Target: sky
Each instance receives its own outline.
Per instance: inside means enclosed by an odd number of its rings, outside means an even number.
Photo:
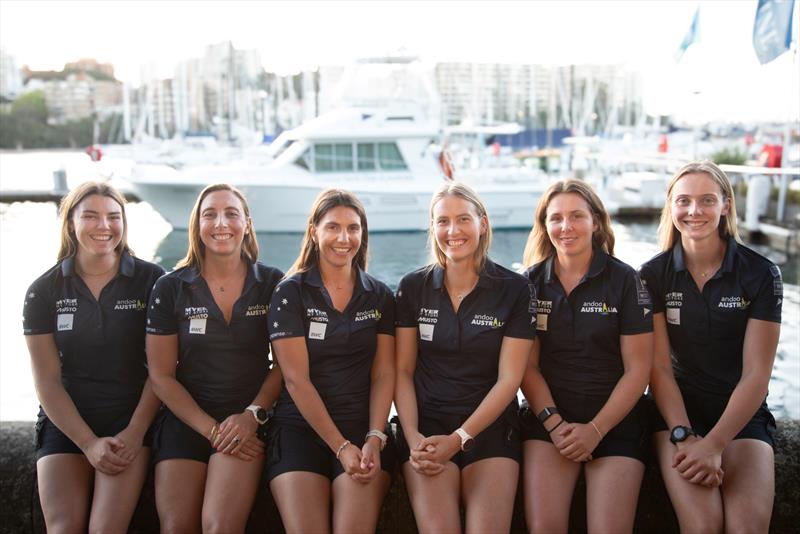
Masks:
[[[757,0],[683,1],[501,1],[311,2],[129,1],[65,2],[0,0],[0,45],[21,64],[36,69],[61,69],[64,63],[88,56],[114,64],[118,79],[138,83],[144,66],[168,77],[177,61],[203,55],[205,45],[231,40],[237,49],[259,48],[265,69],[286,74],[323,65],[345,65],[357,58],[382,55],[404,49],[428,62],[449,61],[555,64],[585,63],[618,64],[643,72],[645,110],[653,114],[671,114],[688,122],[727,121],[798,120],[800,72],[796,49],[761,67],[752,48],[752,29]],[[699,5],[701,41],[690,48],[678,63],[674,56]],[[795,37],[800,24],[795,22]]]

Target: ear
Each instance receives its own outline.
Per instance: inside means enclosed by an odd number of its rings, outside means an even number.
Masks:
[[[253,222],[252,217],[248,217],[247,220],[247,224],[244,233],[245,236],[250,234],[253,229]]]
[[[310,234],[311,239],[314,244],[317,244],[317,235],[316,228],[313,224],[309,226],[310,232],[309,236]]]
[[[486,234],[488,229],[488,219],[486,215],[482,215],[480,218],[480,235],[482,236]]]
[[[726,214],[727,216],[730,210],[730,204],[731,206],[730,198],[726,197],[723,201],[723,206],[721,211],[721,215],[725,216]]]

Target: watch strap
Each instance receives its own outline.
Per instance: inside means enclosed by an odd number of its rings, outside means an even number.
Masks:
[[[546,407],[537,415],[537,419],[542,423],[543,423],[551,416],[559,413],[557,408],[553,406],[549,406],[551,407]]]

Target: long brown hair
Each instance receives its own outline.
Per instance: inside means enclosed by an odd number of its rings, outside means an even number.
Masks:
[[[246,220],[246,231],[242,242],[241,253],[242,258],[252,263],[258,260],[259,248],[254,229],[250,221],[251,220],[249,206],[243,193],[231,185],[223,183],[206,186],[198,196],[191,213],[190,217],[188,235],[188,249],[185,257],[178,261],[175,268],[194,267],[198,270],[202,270],[205,252],[205,248],[200,235],[200,213],[202,202],[209,194],[219,191],[228,191],[234,194],[241,202]]]
[[[560,194],[573,193],[578,195],[585,200],[589,207],[594,221],[599,226],[592,236],[593,245],[601,249],[609,255],[613,255],[614,251],[615,238],[611,225],[610,217],[602,202],[592,187],[580,180],[574,179],[558,180],[550,186],[541,197],[536,209],[534,222],[525,247],[523,257],[523,265],[531,266],[544,260],[554,253],[554,248],[547,233],[546,222],[547,208],[554,197]]]
[[[479,218],[486,218],[486,231],[480,236],[477,248],[474,254],[475,267],[478,272],[482,271],[488,258],[488,254],[492,239],[492,231],[485,205],[476,192],[470,187],[462,182],[445,182],[433,195],[430,203],[429,212],[430,224],[428,238],[432,260],[440,266],[445,268],[447,258],[445,254],[439,247],[435,238],[434,207],[439,201],[448,196],[458,197],[472,204]]]
[[[353,193],[341,189],[329,188],[321,192],[314,201],[308,219],[299,254],[293,264],[286,273],[287,276],[299,272],[304,272],[318,265],[319,259],[319,247],[312,235],[312,231],[330,210],[337,207],[345,207],[354,210],[359,217],[362,231],[361,242],[360,246],[352,261],[352,266],[367,270],[368,258],[368,229],[366,213],[362,203]]]
[[[109,184],[92,181],[88,181],[81,184],[72,190],[61,200],[59,209],[61,226],[60,239],[60,245],[57,257],[58,261],[76,254],[78,247],[77,238],[71,224],[71,220],[76,207],[88,196],[97,195],[108,197],[115,201],[120,207],[122,217],[123,227],[121,239],[115,250],[119,255],[123,252],[133,253],[127,242],[127,230],[128,226],[125,208],[126,201],[123,195],[115,188]]]
[[[687,174],[703,173],[710,177],[719,187],[724,201],[728,202],[728,213],[721,216],[718,228],[719,234],[723,239],[730,235],[737,241],[741,241],[737,227],[737,218],[734,192],[730,181],[725,172],[710,160],[703,160],[689,163],[680,168],[673,176],[668,184],[666,197],[658,228],[658,243],[662,250],[668,250],[672,248],[680,237],[680,233],[672,222],[672,194],[675,184]]]

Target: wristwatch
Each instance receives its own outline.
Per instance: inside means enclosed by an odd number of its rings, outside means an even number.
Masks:
[[[470,450],[474,444],[474,438],[463,429],[460,427],[455,430],[455,433],[460,437],[461,441],[461,450],[466,451]]]
[[[669,440],[674,444],[676,444],[684,441],[690,436],[697,436],[696,432],[691,428],[686,426],[678,425],[671,429]]]
[[[543,423],[551,416],[559,413],[556,407],[545,407],[537,416],[538,420]]]
[[[260,426],[266,423],[268,419],[268,412],[262,407],[258,405],[249,405],[245,410],[252,412],[254,417]]]
[[[377,429],[373,429],[368,431],[365,437],[365,442],[369,437],[373,436],[377,437],[381,443],[380,447],[381,451],[385,448],[387,441],[388,437],[385,433]]]

